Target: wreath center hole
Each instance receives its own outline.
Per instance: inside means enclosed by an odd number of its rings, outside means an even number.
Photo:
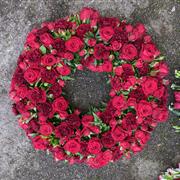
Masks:
[[[66,81],[66,84],[64,88],[67,98],[72,105],[77,108],[78,108],[83,111],[87,111],[91,106],[99,107],[102,102],[108,102],[109,98],[110,86],[107,82],[108,81],[108,77],[106,73],[101,73],[93,72],[88,70],[84,70],[82,71],[78,71],[74,74],[71,77],[75,80]]]

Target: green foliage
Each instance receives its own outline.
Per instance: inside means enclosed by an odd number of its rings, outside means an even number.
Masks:
[[[42,53],[42,54],[46,54],[47,52],[47,50],[45,46],[43,44],[42,46],[41,44],[40,49]]]

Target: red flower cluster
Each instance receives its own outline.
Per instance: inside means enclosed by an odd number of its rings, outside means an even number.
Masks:
[[[157,125],[157,123],[166,121],[168,117],[168,111],[166,106],[167,100],[167,82],[164,78],[168,73],[167,65],[162,61],[163,57],[149,35],[147,35],[145,26],[140,23],[134,26],[126,22],[113,17],[101,17],[98,11],[91,8],[83,8],[79,14],[70,16],[64,19],[60,19],[54,22],[43,23],[41,28],[32,30],[27,37],[24,49],[18,60],[18,65],[12,79],[10,95],[14,102],[13,107],[14,114],[20,115],[19,124],[25,131],[32,142],[35,149],[46,150],[51,151],[56,160],[68,160],[70,164],[83,162],[94,168],[99,168],[119,159],[122,156],[130,157],[132,153],[136,153],[142,150],[150,137],[150,134]],[[77,70],[83,70],[83,67],[95,72],[106,72],[109,77],[109,82],[111,86],[110,99],[106,106],[102,108],[93,108],[84,114],[77,108],[73,108],[67,99],[63,90],[66,80],[71,80],[70,75]]]

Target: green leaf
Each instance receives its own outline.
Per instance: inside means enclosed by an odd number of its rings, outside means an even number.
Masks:
[[[61,76],[61,79],[66,81],[67,80],[74,80],[74,78],[72,78],[69,76]]]
[[[47,50],[45,46],[43,44],[42,46],[41,44],[40,49],[42,53],[42,54],[46,54]]]
[[[178,71],[179,70],[175,70],[175,76],[176,78],[180,78],[180,70]]]
[[[180,111],[176,110],[171,106],[169,104],[169,110],[178,116],[180,116]]]

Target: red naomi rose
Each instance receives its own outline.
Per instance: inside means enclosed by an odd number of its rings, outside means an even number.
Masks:
[[[39,136],[36,136],[36,137],[32,139],[32,142],[35,149],[40,150],[46,150],[47,148],[48,143],[47,140],[44,139]]]
[[[161,122],[165,122],[168,118],[168,112],[167,108],[155,108],[153,111],[152,115],[154,119],[155,120]]]
[[[70,51],[75,53],[76,52],[83,48],[84,45],[80,38],[79,38],[75,36],[72,37],[68,40],[65,42],[65,45],[66,49]]]
[[[24,78],[27,82],[31,84],[36,82],[39,78],[40,77],[40,73],[38,68],[28,68],[24,73]]]
[[[42,65],[47,66],[52,66],[57,63],[57,59],[52,55],[50,54],[46,54],[48,55],[44,55],[41,59],[41,61]]]
[[[153,113],[152,108],[152,107],[150,103],[144,100],[141,100],[138,105],[137,112],[138,110],[138,115],[141,117],[146,117],[152,115],[152,111]]]
[[[100,142],[99,143],[99,139],[92,138],[88,143],[88,151],[92,154],[98,154],[101,150],[102,146]]]
[[[91,115],[84,115],[82,118],[82,122],[83,126],[87,127],[90,126],[94,119],[95,118]]]
[[[122,48],[122,52],[120,54],[120,58],[122,59],[129,60],[133,60],[137,55],[137,51],[136,47],[132,44],[125,44]]]
[[[148,96],[148,95],[152,95],[158,88],[158,80],[154,78],[148,77],[147,78],[145,81],[145,82],[142,83],[142,86],[141,84],[144,94]]]
[[[100,28],[99,32],[101,39],[105,41],[109,41],[112,37],[114,33],[114,31],[112,27],[108,26],[106,27],[104,27]]]
[[[156,47],[154,44],[143,44],[142,47],[140,54],[140,58],[145,61],[149,61],[147,62],[151,61],[160,54],[160,52]]]
[[[121,96],[116,96],[112,99],[112,103],[113,107],[114,107],[118,110],[122,110],[120,109],[125,108],[126,103],[125,99],[123,95],[119,95]]]
[[[49,70],[44,68],[42,69],[41,70],[41,77],[43,82],[48,82],[46,83],[54,84],[56,81],[57,76],[57,72],[53,69]]]
[[[80,19],[83,21],[89,19],[92,21],[96,21],[93,23],[96,23],[100,15],[99,16],[99,12],[92,8],[84,7],[80,12]],[[92,25],[92,22],[91,23]]]
[[[74,154],[79,152],[81,147],[79,143],[75,140],[69,140],[64,146],[64,148],[65,150],[70,152]]]
[[[111,133],[112,137],[114,140],[119,142],[120,140],[120,142],[126,138],[127,136],[126,130],[125,132],[120,126],[118,126],[112,130]]]
[[[58,98],[54,100],[53,104],[52,105],[55,112],[64,111],[68,108],[68,102],[65,98],[61,96],[61,97]]]
[[[40,130],[39,131],[42,135],[47,136],[51,135],[52,131],[53,131],[52,127],[48,124],[44,124],[40,126]]]
[[[49,33],[45,33],[40,35],[40,40],[45,46],[49,46],[49,45],[53,44],[54,39],[53,38]]]
[[[66,65],[62,65],[64,66],[57,66],[57,68],[56,68],[60,75],[61,74],[62,76],[66,76],[70,74],[71,73],[71,69]]]

